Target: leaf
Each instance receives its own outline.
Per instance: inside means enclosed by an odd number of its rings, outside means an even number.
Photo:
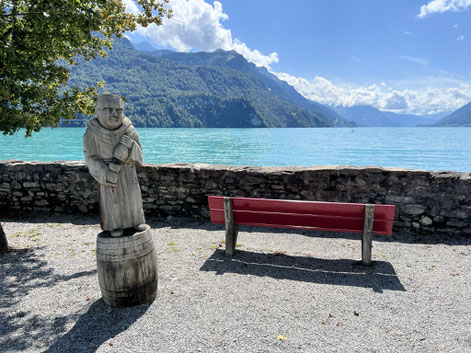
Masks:
[[[287,339],[288,338],[282,335],[278,335],[277,338],[278,340],[282,341],[286,341]]]
[[[112,47],[113,36],[121,37],[124,33],[134,30],[138,24],[145,26],[152,24],[160,25],[163,17],[171,18],[172,14],[165,5],[168,0],[139,0],[143,8],[136,14],[127,13],[122,1],[68,0],[54,1],[18,0],[13,1],[2,1],[2,14],[0,18],[0,51],[2,59],[0,67],[0,81],[2,82],[0,90],[0,131],[6,134],[13,134],[24,127],[26,137],[46,126],[57,127],[62,117],[67,121],[75,118],[76,113],[92,114],[97,87],[86,87],[88,83],[81,84],[80,90],[66,86],[69,79],[69,66],[77,65],[77,56],[82,56],[85,61],[108,53],[103,49]]]

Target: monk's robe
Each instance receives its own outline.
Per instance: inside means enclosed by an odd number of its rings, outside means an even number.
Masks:
[[[86,163],[92,176],[97,180],[100,185],[101,228],[106,231],[129,228],[140,224],[145,223],[141,194],[136,171],[136,165],[142,165],[142,149],[138,134],[131,122],[128,118],[124,118],[122,126],[115,130],[108,130],[99,123],[97,118],[93,118],[89,123],[83,138]],[[133,141],[128,157],[122,164],[118,174],[117,186],[110,186],[106,179],[109,164],[113,162],[113,150],[119,143],[122,135],[128,135]]]

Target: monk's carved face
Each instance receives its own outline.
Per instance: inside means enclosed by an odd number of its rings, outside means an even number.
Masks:
[[[113,130],[119,128],[122,124],[124,117],[124,106],[122,101],[119,96],[111,95],[103,96],[98,98],[95,111],[98,119],[101,125],[107,129]]]

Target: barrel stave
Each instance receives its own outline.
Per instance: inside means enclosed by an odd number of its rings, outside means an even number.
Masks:
[[[124,307],[137,305],[151,301],[156,298],[158,281],[157,272],[157,252],[151,237],[150,226],[145,231],[118,238],[113,238],[104,232],[99,234],[97,240],[97,270],[100,287],[104,302],[108,305],[114,307]]]

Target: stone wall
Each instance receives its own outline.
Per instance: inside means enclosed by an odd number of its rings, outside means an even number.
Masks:
[[[327,166],[323,167],[236,167],[201,164],[175,164],[155,165],[145,164],[138,172],[146,214],[159,217],[176,216],[208,218],[207,195],[247,196],[251,197],[364,203],[396,204],[395,228],[409,228],[421,231],[440,231],[471,234],[471,173],[439,172],[372,167]],[[5,161],[0,163],[0,212],[16,210],[22,214],[32,210],[62,213],[98,212],[98,185],[89,174],[84,162],[37,162]]]

